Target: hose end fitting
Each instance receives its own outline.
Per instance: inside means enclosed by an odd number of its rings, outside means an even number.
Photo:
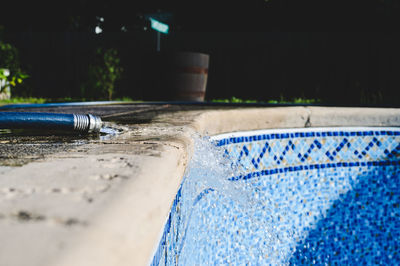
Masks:
[[[88,133],[96,132],[100,132],[100,131],[102,127],[103,123],[100,117],[89,114],[86,115],[89,117],[89,124]]]
[[[103,124],[101,119],[100,117],[89,114],[85,115],[79,114],[74,114],[74,130],[76,130],[82,132],[91,133],[95,133],[100,132],[101,129]]]

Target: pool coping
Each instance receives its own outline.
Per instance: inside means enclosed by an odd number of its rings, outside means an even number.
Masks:
[[[193,150],[193,135],[215,135],[230,132],[269,129],[323,127],[359,127],[363,126],[378,127],[400,127],[400,108],[321,107],[298,106],[296,107],[267,107],[235,108],[227,110],[210,109],[174,112],[166,114],[160,111],[155,122],[137,127],[142,134],[133,136],[128,132],[111,141],[106,145],[89,145],[85,158],[73,158],[72,153],[65,157],[55,156],[42,162],[34,162],[14,171],[12,175],[34,174],[41,167],[46,167],[50,176],[56,167],[62,167],[70,165],[88,165],[89,160],[93,164],[82,174],[87,175],[98,170],[106,159],[111,161],[122,154],[135,163],[135,168],[128,180],[122,181],[115,190],[109,192],[108,200],[94,208],[88,217],[90,226],[77,230],[78,232],[63,240],[65,246],[60,250],[55,250],[53,255],[50,254],[48,259],[41,258],[34,262],[22,259],[20,265],[44,265],[44,261],[49,265],[149,265],[158,244],[174,198]],[[151,147],[153,153],[132,153],[128,148],[141,149],[145,147]],[[43,247],[57,240],[56,234],[43,243]],[[106,149],[115,145],[120,150],[112,150],[106,154],[100,154]],[[123,168],[114,169],[116,173],[123,172]],[[29,248],[29,243],[22,243],[21,245]],[[125,150],[120,148],[121,143],[127,147]],[[76,212],[85,212],[84,208]],[[100,157],[104,160],[97,162]]]

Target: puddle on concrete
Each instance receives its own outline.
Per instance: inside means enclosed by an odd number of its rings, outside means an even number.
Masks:
[[[103,141],[105,140],[109,140],[115,137],[123,132],[124,130],[121,128],[114,127],[110,125],[106,125],[108,126],[103,126],[100,131],[99,138],[99,139]]]

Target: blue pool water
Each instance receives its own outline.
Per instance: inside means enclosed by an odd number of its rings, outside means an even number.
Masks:
[[[195,152],[176,197],[152,263],[154,265],[300,265],[308,264],[331,265],[342,264],[395,265],[400,263],[400,128],[310,128],[291,130],[268,130],[219,135],[208,139],[197,139]]]

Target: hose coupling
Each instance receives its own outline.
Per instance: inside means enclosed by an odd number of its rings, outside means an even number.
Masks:
[[[89,114],[84,115],[82,114],[73,114],[74,116],[74,130],[81,131],[79,132],[95,133],[100,132],[100,131],[102,127],[103,123],[100,117]]]

